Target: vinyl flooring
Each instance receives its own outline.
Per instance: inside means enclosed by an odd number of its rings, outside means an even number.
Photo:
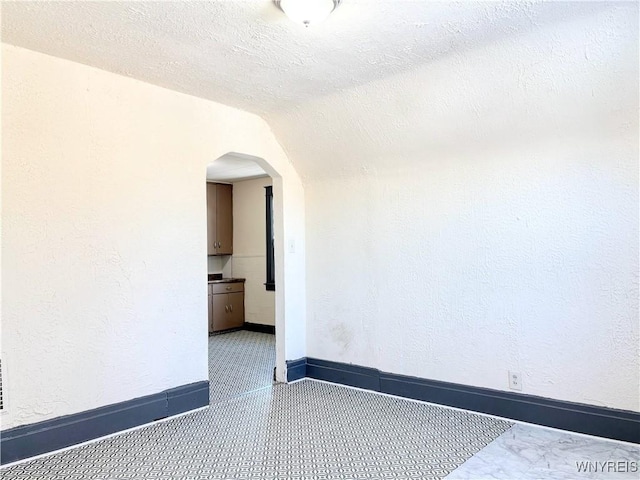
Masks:
[[[389,478],[412,479],[565,479],[617,479],[638,478],[638,474],[631,471],[640,458],[640,451],[636,446],[553,431],[471,413],[305,379],[289,385],[272,383],[275,354],[274,336],[255,332],[239,331],[210,337],[210,358],[211,404],[208,408],[74,448],[6,467],[0,471],[0,476],[7,480],[44,479],[49,480],[122,479],[384,479]],[[594,464],[584,463],[580,472],[578,462],[615,460],[626,472],[594,471]]]

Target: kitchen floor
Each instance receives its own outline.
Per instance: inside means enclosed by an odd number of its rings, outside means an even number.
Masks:
[[[518,479],[532,478],[545,479],[638,479],[637,464],[640,459],[640,447],[549,430],[465,412],[310,380],[305,380],[288,385],[272,384],[275,353],[274,336],[266,334],[240,331],[210,337],[211,407],[72,449],[5,468],[0,472],[3,479],[104,479],[360,479],[369,478],[470,479],[485,478]]]
[[[275,335],[240,330],[233,332],[214,335],[209,337],[209,364],[210,400],[211,404],[226,400],[237,395],[272,386],[273,372],[276,363],[275,348]]]

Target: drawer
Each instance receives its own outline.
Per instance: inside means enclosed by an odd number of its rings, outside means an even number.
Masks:
[[[228,293],[239,292],[244,292],[244,283],[240,282],[234,282],[232,283],[220,283],[210,284],[211,293],[216,294]]]

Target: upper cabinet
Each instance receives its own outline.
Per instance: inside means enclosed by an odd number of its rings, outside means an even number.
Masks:
[[[233,252],[233,222],[232,185],[215,183],[207,183],[207,255],[231,255]]]

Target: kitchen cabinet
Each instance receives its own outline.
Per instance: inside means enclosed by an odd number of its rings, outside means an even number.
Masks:
[[[244,324],[244,282],[236,280],[232,282],[212,283],[209,284],[209,332],[217,332],[229,329],[242,327]]]
[[[207,255],[231,255],[233,252],[233,216],[232,185],[227,184],[211,183],[207,182]]]

